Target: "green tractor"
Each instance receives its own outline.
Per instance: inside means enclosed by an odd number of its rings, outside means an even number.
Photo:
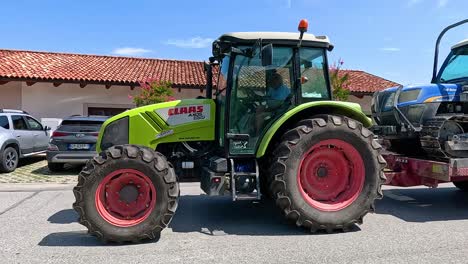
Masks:
[[[303,19],[299,25],[299,33],[265,32],[246,32],[225,34],[213,42],[212,56],[205,66],[207,77],[207,93],[205,98],[172,101],[136,108],[113,117],[104,123],[96,146],[100,154],[88,162],[79,175],[79,181],[74,190],[76,201],[72,206],[79,213],[79,222],[87,227],[90,233],[104,241],[123,242],[157,238],[162,230],[168,226],[178,206],[179,189],[178,178],[190,169],[200,176],[201,189],[209,196],[230,195],[233,201],[272,198],[286,218],[296,225],[311,231],[346,231],[356,223],[360,224],[367,213],[374,211],[374,201],[382,197],[381,185],[386,181],[383,172],[385,161],[380,154],[381,147],[368,129],[372,121],[362,113],[359,104],[332,101],[327,59],[327,51],[334,49],[327,37],[307,34],[307,21]],[[213,90],[213,72],[217,72],[217,84]]]

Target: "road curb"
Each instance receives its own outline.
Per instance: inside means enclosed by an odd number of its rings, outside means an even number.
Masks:
[[[55,191],[68,190],[72,190],[73,188],[76,184],[67,184],[45,183],[1,183],[0,186],[0,192],[26,192],[49,191]]]

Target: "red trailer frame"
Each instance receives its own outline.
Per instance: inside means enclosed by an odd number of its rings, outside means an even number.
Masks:
[[[385,172],[387,179],[385,183],[387,185],[404,187],[417,186],[423,185],[435,188],[440,183],[444,183],[458,181],[468,181],[468,158],[463,158],[449,159],[446,161],[441,161],[427,160],[419,158],[407,157],[395,153],[387,152],[383,154],[383,156],[387,162],[387,166]]]

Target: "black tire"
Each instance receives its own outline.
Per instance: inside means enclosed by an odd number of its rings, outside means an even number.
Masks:
[[[313,232],[320,230],[331,232],[335,230],[348,230],[356,223],[361,224],[364,216],[369,212],[374,212],[374,201],[383,197],[381,186],[385,181],[385,176],[383,172],[386,162],[380,154],[381,147],[373,138],[373,134],[360,123],[347,117],[322,115],[301,121],[296,126],[285,133],[273,153],[275,160],[271,167],[271,191],[274,195],[277,205],[282,211],[288,220]],[[309,149],[324,140],[335,140],[337,139],[351,145],[361,156],[362,160],[363,176],[360,176],[363,183],[361,190],[356,192],[356,200],[350,200],[350,204],[345,207],[332,211],[323,210],[310,205],[299,189],[299,171],[303,158],[307,156]],[[315,177],[321,177],[318,169]],[[354,164],[349,160],[349,164]]]
[[[76,200],[72,207],[79,213],[79,223],[87,227],[90,233],[105,242],[137,242],[147,239],[158,239],[160,233],[170,222],[177,208],[179,193],[179,185],[173,167],[162,154],[145,147],[130,145],[114,146],[103,152],[98,156],[88,162],[79,175],[79,180],[77,185],[74,189],[74,193]],[[98,210],[96,204],[96,192],[104,178],[111,173],[116,171],[126,169],[137,170],[146,176],[155,189],[155,205],[148,210],[148,217],[141,222],[135,225],[123,227],[112,224],[103,217]]]
[[[458,182],[453,182],[454,185],[459,189],[464,192],[468,192],[468,181],[456,181]]]
[[[17,168],[19,161],[19,157],[18,152],[15,148],[11,147],[7,147],[3,152],[4,153],[0,153],[0,172],[2,172],[7,173],[12,172]]]
[[[48,167],[49,171],[54,172],[59,172],[64,170],[64,163],[52,163],[48,162]]]

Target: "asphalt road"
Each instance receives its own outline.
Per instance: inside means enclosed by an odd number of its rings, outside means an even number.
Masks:
[[[71,208],[73,197],[70,187],[58,185],[45,190],[43,185],[20,188],[9,185],[0,185],[0,263],[285,263],[468,263],[468,194],[460,192],[449,183],[436,190],[422,187],[407,189],[386,188],[384,199],[377,204],[377,213],[366,216],[363,224],[346,233],[312,235],[286,223],[273,204],[265,203],[239,202],[233,203],[227,197],[211,198],[201,195],[196,183],[183,183],[179,208],[169,228],[164,230],[159,241],[135,245],[105,245],[88,235],[83,227],[76,222],[77,215]]]

